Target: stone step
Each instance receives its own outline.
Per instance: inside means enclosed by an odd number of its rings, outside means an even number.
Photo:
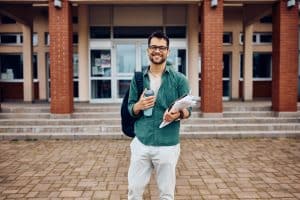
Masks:
[[[274,116],[274,112],[272,111],[240,111],[234,112],[236,111],[225,111],[222,113],[224,118],[230,117],[228,118],[241,117],[272,117]],[[196,117],[197,118],[202,117],[202,112],[198,111],[193,111],[192,113],[192,117]]]
[[[120,132],[98,133],[77,132],[75,133],[58,133],[60,132],[52,133],[39,133],[39,134],[27,132],[28,133],[1,133],[0,136],[0,140],[30,140],[51,139],[100,139],[132,139],[125,135]]]
[[[247,117],[223,118],[199,118],[193,117],[187,120],[182,120],[182,124],[184,125],[211,124],[240,124],[238,123],[247,124],[252,124],[250,123],[257,124],[261,124],[286,123],[300,123],[300,116],[298,117],[287,117],[283,118],[275,117]]]
[[[49,119],[51,118],[51,114],[47,113],[0,113],[0,119],[30,119],[34,120],[39,119]]]
[[[0,133],[37,133],[35,134],[44,133],[75,133],[79,132],[94,133],[104,133],[117,132],[121,132],[121,128],[120,125],[97,125],[67,126],[65,125],[55,126],[57,127],[49,125],[45,126],[0,126]],[[198,132],[221,131],[219,132],[226,131],[246,131],[250,130],[255,131],[274,131],[283,130],[281,131],[288,130],[300,130],[300,123],[277,123],[275,124],[214,124],[184,125],[181,127],[181,131],[186,132]]]
[[[37,113],[35,112],[42,113],[50,113],[50,104],[16,104],[5,103],[1,104],[1,111],[4,113]],[[77,112],[119,112],[120,110],[121,104],[117,103],[107,104],[97,104],[78,103],[74,104],[74,111]],[[235,103],[226,103],[226,101],[223,105],[223,110],[226,111],[271,111],[271,104],[269,103],[257,104],[253,103],[249,104],[245,103],[239,103],[238,107]],[[200,110],[200,106],[196,106],[192,109],[196,111]]]
[[[75,139],[112,138],[128,138],[121,133],[120,120],[120,104],[97,104],[75,103],[74,107],[75,111],[70,115],[60,115],[50,114],[50,104],[5,104],[1,104],[2,110],[0,114],[0,139]],[[255,102],[224,102],[224,108],[223,117],[217,118],[204,118],[198,106],[193,109],[192,116],[189,120],[182,120],[181,133],[183,137],[198,137],[203,138],[228,137],[232,138],[247,137],[300,137],[300,104],[298,104],[298,112],[284,113],[277,116],[276,112],[271,111],[271,102],[265,102],[256,104]]]
[[[69,125],[120,125],[122,119],[114,117],[116,118],[105,118],[101,119],[97,118],[76,119],[72,118],[68,119],[41,119],[43,118],[33,120],[31,119],[0,119],[0,125],[5,126],[37,126],[50,125],[54,126]],[[232,118],[197,118],[193,117],[187,120],[182,120],[182,125],[215,124],[259,124],[290,123],[300,123],[300,117],[294,118],[289,118],[267,117],[254,117]]]
[[[36,113],[34,112],[43,113],[50,113],[50,103],[34,103],[30,104],[24,103],[19,103],[1,102],[1,112],[6,113]],[[226,111],[271,111],[271,107],[272,105],[271,101],[262,101],[244,102],[240,102],[230,101],[228,102],[223,102],[223,109],[226,113]],[[102,103],[98,104],[86,103],[74,103],[74,111],[77,112],[120,112],[121,103]],[[196,111],[200,110],[200,106],[198,105],[192,109]],[[297,107],[300,112],[300,102],[298,102]]]
[[[61,116],[48,113],[0,113],[0,119],[35,119],[33,120],[40,119],[44,119],[63,118],[68,118],[79,119],[90,119],[88,118],[95,119],[115,118],[120,118],[120,113],[118,112],[108,112],[94,113],[90,113],[86,112],[88,113],[74,113],[70,115],[67,115]]]
[[[42,106],[34,107],[35,106],[27,107],[19,107],[21,106],[13,107],[3,107],[2,105],[1,112],[4,113],[50,113],[50,107],[48,106],[40,107]],[[119,112],[120,110],[120,105],[112,106],[106,106],[100,105],[98,106],[80,106],[74,107],[74,112]]]
[[[38,134],[29,132],[25,133],[0,133],[0,140],[29,140],[54,139],[54,140],[69,139],[73,140],[80,139],[125,139],[132,140],[120,132],[100,133],[79,132],[73,133],[58,133],[60,132],[52,133],[46,133],[42,132]],[[300,138],[300,130],[286,130],[280,131],[282,130],[272,131],[261,131],[249,130],[247,131],[216,131],[204,132],[206,131],[200,132],[181,132],[181,138],[240,138],[274,138],[285,137]]]
[[[290,130],[300,130],[300,124],[298,123],[276,123],[274,124],[215,124],[201,125],[203,124],[195,125],[184,125],[181,130],[184,132],[200,132],[205,131],[203,132],[210,131],[220,131],[218,132],[227,131],[246,131],[250,130],[255,131],[263,131]]]
[[[56,115],[48,113],[32,113],[28,112],[30,113],[0,113],[0,119],[22,119],[22,118],[26,119],[30,118],[31,119],[49,119],[59,117],[59,115]],[[93,119],[114,118],[120,118],[120,112],[76,112],[72,114],[71,113],[70,118],[79,119]],[[223,112],[223,117],[226,118],[249,117],[274,117],[275,113],[272,111],[246,111],[242,112],[227,111]],[[192,113],[192,117],[198,118],[202,117],[202,113],[199,111],[193,111]],[[290,113],[286,116],[291,116],[295,117],[300,116],[300,111],[296,112]]]
[[[288,137],[299,138],[300,136],[300,130],[291,130],[261,131],[250,130],[246,131],[223,131],[195,132],[182,132],[181,135],[182,138],[261,138],[259,137],[266,138],[271,138]]]
[[[5,107],[1,109],[2,114],[3,113],[50,113],[50,108],[48,107]],[[106,107],[102,106],[95,107],[97,106],[90,107],[86,106],[87,107],[75,107],[74,110],[75,113],[83,113],[88,112],[92,113],[107,112],[120,112],[120,105],[118,106],[110,106]],[[243,112],[250,111],[271,111],[271,107],[267,106],[269,107],[224,107],[224,112],[229,111],[245,111]],[[196,111],[200,111],[200,108],[194,106],[193,110]]]
[[[70,118],[72,119],[34,119],[36,120],[28,119],[0,119],[0,124],[3,126],[41,126],[45,125],[45,126],[49,125],[54,126],[62,126],[67,125],[71,126],[72,125],[76,126],[93,125],[120,125],[121,121],[120,118],[113,118],[93,119],[76,119]]]

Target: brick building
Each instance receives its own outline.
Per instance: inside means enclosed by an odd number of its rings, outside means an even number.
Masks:
[[[272,109],[277,112],[293,112],[297,110],[297,101],[299,94],[299,81],[300,73],[298,60],[300,54],[299,33],[299,3],[291,0],[164,0],[127,0],[121,1],[101,0],[0,0],[0,83],[2,100],[18,100],[28,102],[41,100],[50,102],[52,114],[73,113],[74,101],[95,103],[110,102],[120,102],[129,84],[134,71],[141,70],[149,64],[146,53],[148,35],[155,30],[164,30],[170,38],[171,52],[168,62],[188,77],[193,94],[201,97],[201,109],[205,115],[222,115],[223,109],[222,100],[239,100],[250,101],[263,98],[272,101]]]

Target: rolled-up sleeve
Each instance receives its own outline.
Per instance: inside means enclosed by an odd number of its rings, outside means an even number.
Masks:
[[[180,96],[182,96],[188,94],[189,94],[190,90],[189,84],[187,78],[181,74],[179,75],[181,75],[180,78],[179,90]],[[192,107],[190,107],[186,109],[189,111],[189,116],[191,116]]]
[[[140,111],[140,114],[139,115],[135,115],[133,111],[133,107],[135,103],[139,100],[139,97],[136,84],[135,79],[133,76],[130,86],[128,102],[128,110],[131,116],[134,117],[138,118],[139,117],[142,115]]]

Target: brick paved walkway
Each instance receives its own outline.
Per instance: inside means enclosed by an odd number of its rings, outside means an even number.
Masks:
[[[129,140],[93,140],[53,141],[0,141],[0,199],[127,199],[127,174],[129,155]],[[270,199],[300,199],[300,139],[201,139],[184,139],[181,146],[182,152],[178,165],[177,176],[176,199]],[[145,199],[158,199],[156,185],[152,175],[151,181],[145,192]]]

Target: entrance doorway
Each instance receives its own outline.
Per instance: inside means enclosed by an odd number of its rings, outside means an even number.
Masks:
[[[149,62],[147,52],[147,39],[122,39],[106,42],[92,42],[90,52],[90,102],[120,102],[129,87],[132,78],[135,71],[145,70],[149,66]],[[172,41],[172,46],[170,46],[170,55],[167,61],[178,71],[182,72],[186,75],[187,71],[186,66],[186,43],[183,41]]]

